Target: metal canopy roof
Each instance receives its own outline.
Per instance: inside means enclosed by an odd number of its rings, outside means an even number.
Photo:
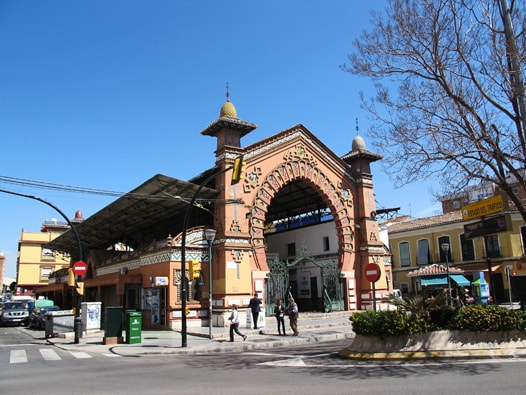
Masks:
[[[212,168],[194,178],[188,182],[158,174],[82,222],[75,225],[81,241],[83,252],[93,249],[105,250],[117,243],[123,243],[134,249],[144,248],[153,242],[165,239],[170,233],[173,237],[181,232],[184,219],[191,199],[202,181],[215,170]],[[266,222],[293,217],[306,213],[326,209],[327,205],[316,191],[304,181],[298,180],[285,185],[272,200],[266,218]],[[209,185],[202,188],[196,202],[204,208],[194,207],[188,227],[199,225],[212,225],[215,200],[218,192],[213,187],[214,180]],[[50,249],[70,252],[75,256],[79,246],[71,229],[48,244]]]
[[[327,205],[323,200],[321,195],[305,182],[300,180],[295,180],[283,186],[274,197],[269,205],[268,212],[266,216],[266,222],[272,222],[276,220],[293,217],[302,214],[319,210],[327,209]]]
[[[81,241],[83,251],[91,249],[106,249],[116,243],[121,242],[135,249],[146,246],[155,240],[165,239],[169,234],[176,235],[182,231],[182,226],[189,204],[199,185],[158,174],[153,177],[132,191],[126,194],[84,221],[75,225]],[[213,200],[217,195],[217,191],[203,186],[196,201],[201,207],[194,207],[188,226],[194,226],[198,224],[211,224],[213,217]],[[78,249],[78,243],[71,229],[48,244],[53,250],[66,251],[75,254]]]

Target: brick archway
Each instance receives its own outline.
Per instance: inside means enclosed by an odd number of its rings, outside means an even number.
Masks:
[[[304,182],[317,192],[330,210],[335,220],[339,243],[340,257],[346,253],[352,253],[354,249],[354,234],[352,225],[354,221],[352,194],[350,190],[344,188],[341,181],[336,186],[331,179],[331,175],[324,173],[318,166],[307,159],[298,160],[292,156],[291,160],[282,162],[266,175],[262,183],[254,190],[250,220],[251,243],[260,267],[268,269],[267,261],[262,262],[261,258],[265,256],[265,244],[264,237],[265,217],[272,200],[283,187],[293,181],[300,180]],[[340,259],[340,269],[344,260]]]

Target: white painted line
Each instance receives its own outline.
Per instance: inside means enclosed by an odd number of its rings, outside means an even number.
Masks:
[[[301,358],[294,358],[296,359],[282,360],[262,363],[258,365],[282,366],[281,367],[285,366],[294,367],[304,367],[306,366],[304,362]]]
[[[10,353],[10,362],[11,364],[20,363],[27,363],[28,361],[27,355],[25,350],[12,350]]]
[[[52,361],[61,360],[61,357],[52,349],[47,348],[45,349],[39,349],[40,353],[45,361]]]
[[[70,354],[77,359],[87,359],[92,358],[92,356],[84,352],[76,352],[70,351]]]

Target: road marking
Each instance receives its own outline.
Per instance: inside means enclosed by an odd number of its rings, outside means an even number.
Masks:
[[[47,348],[45,349],[39,349],[40,353],[45,361],[52,361],[61,360],[61,358],[54,350]]]
[[[10,362],[11,364],[20,363],[27,363],[28,361],[27,355],[25,350],[12,350],[10,353]]]
[[[276,353],[256,352],[246,352],[245,355],[250,355],[269,356],[275,357],[290,358],[304,358],[309,357],[305,355],[289,354],[291,355]]]
[[[302,358],[295,358],[293,359],[283,360],[277,361],[273,361],[261,363],[258,365],[282,366],[281,367],[287,366],[294,367],[305,367],[306,365]]]
[[[102,355],[106,356],[107,357],[122,357],[122,355],[120,355],[113,353],[103,353]]]
[[[77,359],[87,359],[92,358],[92,356],[84,352],[76,352],[70,351],[70,354]]]
[[[5,347],[17,347],[28,346],[32,346],[35,344],[33,343],[21,343],[17,344],[4,344],[0,345],[0,348]]]

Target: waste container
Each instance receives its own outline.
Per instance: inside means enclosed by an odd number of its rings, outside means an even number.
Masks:
[[[61,333],[74,332],[74,313],[70,310],[64,310],[60,311],[52,311],[45,314],[45,338],[54,337],[56,334]]]
[[[105,338],[118,338],[122,337],[122,330],[123,330],[122,326],[123,308],[119,306],[120,307],[106,307],[105,318]]]
[[[126,327],[126,344],[134,344],[141,343],[142,337],[142,313],[140,312],[130,311],[132,312],[127,312]]]

